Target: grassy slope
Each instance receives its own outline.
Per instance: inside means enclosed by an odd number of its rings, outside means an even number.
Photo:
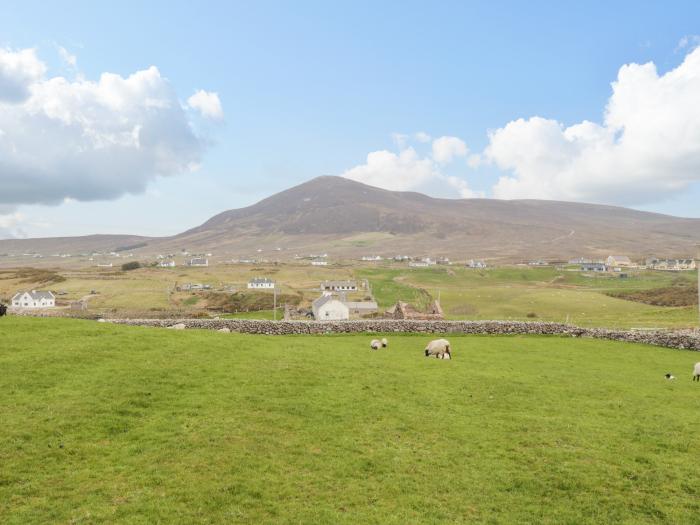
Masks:
[[[697,353],[602,341],[535,337],[453,337],[454,361],[426,360],[420,353],[427,337],[391,335],[388,351],[369,352],[367,336],[271,337],[120,327],[85,321],[0,318],[0,466],[0,522],[14,524],[57,522],[184,523],[689,523],[698,518],[700,503],[697,473],[699,386],[688,379]],[[661,378],[667,370],[680,376],[674,383]]]

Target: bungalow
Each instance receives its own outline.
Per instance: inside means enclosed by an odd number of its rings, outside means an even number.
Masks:
[[[19,292],[13,297],[11,302],[13,307],[18,308],[46,308],[55,307],[55,297],[53,293],[49,291],[39,291],[33,290],[29,292]]]
[[[275,289],[275,282],[268,278],[254,278],[249,281],[247,285],[247,289]]]
[[[162,261],[159,263],[159,267],[167,268],[170,267],[175,267],[176,265],[175,261],[174,260],[171,260],[167,261]]]
[[[189,264],[189,266],[194,267],[208,267],[209,263],[208,259],[199,257],[198,258],[194,258],[190,259]]]
[[[589,272],[605,272],[607,268],[605,264],[601,262],[602,263],[587,263],[581,264],[580,271]]]
[[[616,255],[610,255],[606,260],[606,265],[610,267],[631,267],[633,264],[629,257]]]
[[[379,261],[383,260],[382,256],[376,255],[372,255],[368,256],[362,256],[361,259],[363,261]]]
[[[351,291],[350,292],[358,290],[358,286],[356,281],[350,280],[326,280],[321,282],[320,289],[322,291],[345,292]]]
[[[315,259],[311,261],[311,265],[314,266],[326,266],[328,265],[328,261],[323,259]]]
[[[471,268],[473,268],[482,269],[487,267],[487,265],[484,261],[480,260],[472,260],[474,259],[467,261],[466,267]]]
[[[331,294],[325,293],[321,296],[312,302],[312,310],[315,320],[322,321],[328,321],[345,320],[349,319],[350,309],[345,303],[334,297]]]
[[[414,268],[421,267],[429,267],[430,265],[429,263],[421,260],[422,261],[410,261],[408,265],[410,267],[416,267]]]

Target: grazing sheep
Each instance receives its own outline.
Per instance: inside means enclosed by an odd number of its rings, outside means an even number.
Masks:
[[[451,359],[451,355],[450,344],[446,339],[439,339],[431,341],[426,347],[425,350],[425,357],[435,356],[440,359],[444,359],[446,355],[450,356],[447,358]]]
[[[377,340],[378,339],[373,339],[370,344],[371,349],[374,350],[378,350],[382,345],[381,341]]]
[[[169,329],[178,330],[182,330],[186,329],[186,325],[183,323],[179,323],[166,327]]]
[[[693,381],[700,381],[700,362],[699,362],[695,364],[694,368],[693,377]]]
[[[668,380],[674,380],[677,378],[670,373],[666,373],[664,377]]]
[[[383,348],[386,348],[388,346],[388,342],[387,338],[382,338],[381,340],[381,344]]]
[[[219,329],[218,328],[218,332],[225,333],[230,333],[230,329],[228,327],[224,327]]]

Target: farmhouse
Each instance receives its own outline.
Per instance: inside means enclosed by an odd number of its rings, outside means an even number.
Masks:
[[[695,260],[691,259],[664,259],[650,258],[646,260],[647,268],[658,270],[676,271],[693,270],[697,268]]]
[[[326,266],[328,265],[328,261],[323,259],[315,259],[311,261],[311,265],[314,266]]]
[[[321,291],[329,291],[340,292],[357,291],[358,287],[357,282],[352,280],[326,280],[321,283],[320,288]]]
[[[28,292],[18,292],[12,299],[12,306],[16,308],[46,308],[55,307],[55,297],[53,293],[49,291],[39,291],[33,290]]]
[[[610,255],[606,260],[606,265],[610,267],[631,267],[633,264],[629,257],[616,255]]]
[[[209,262],[207,258],[203,258],[199,257],[201,258],[192,258],[189,262],[189,266],[194,267],[207,267],[209,266]]]
[[[361,257],[361,260],[370,262],[383,260],[382,256],[376,255],[366,255]]]
[[[249,281],[247,285],[247,289],[275,289],[275,282],[268,278],[254,278]]]
[[[474,260],[472,259],[467,262],[466,267],[471,268],[473,268],[482,269],[487,267],[487,265],[484,261],[480,260]]]
[[[601,262],[591,262],[589,263],[584,263],[580,266],[581,271],[588,272],[606,272],[606,265]]]
[[[345,320],[349,319],[350,310],[346,304],[340,300],[325,292],[322,296],[313,301],[312,306],[312,311],[315,319],[321,321],[328,321]]]
[[[171,267],[175,267],[176,265],[175,261],[173,260],[169,260],[167,261],[162,261],[159,263],[159,267],[165,267],[163,268]]]

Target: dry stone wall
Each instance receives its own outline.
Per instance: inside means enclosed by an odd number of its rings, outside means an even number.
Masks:
[[[613,330],[597,328],[584,328],[558,323],[503,321],[437,321],[415,320],[359,320],[328,322],[310,321],[283,321],[228,319],[115,319],[108,322],[118,324],[158,327],[165,328],[182,324],[188,329],[199,329],[220,330],[226,328],[232,332],[272,335],[290,335],[368,333],[401,333],[503,335],[550,335],[576,337],[587,337],[641,343],[680,349],[686,349],[700,351],[700,330]]]

